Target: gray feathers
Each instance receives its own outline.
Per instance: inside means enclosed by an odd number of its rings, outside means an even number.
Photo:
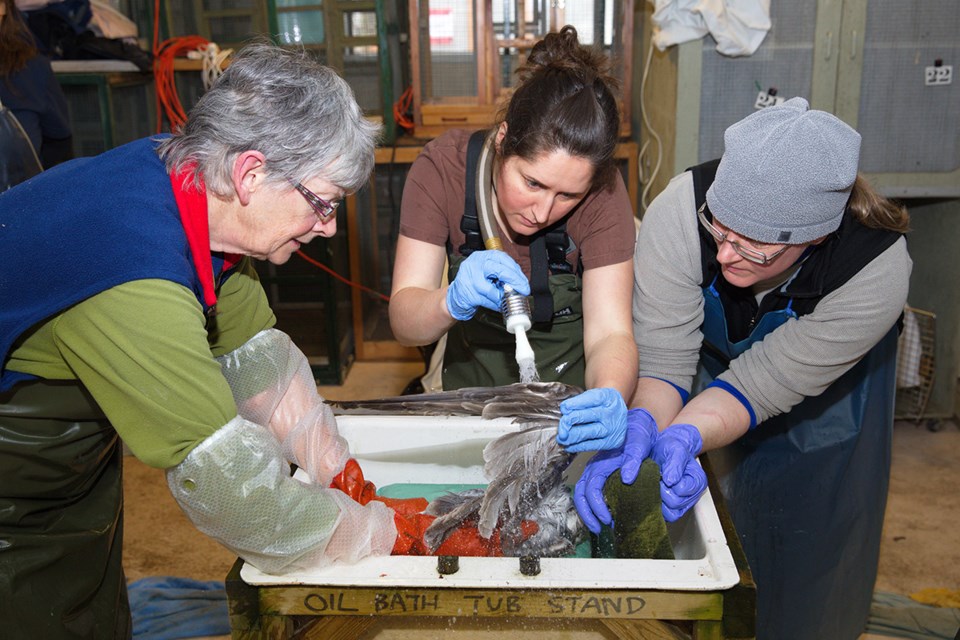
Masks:
[[[426,531],[425,541],[434,550],[459,526],[475,521],[480,534],[488,539],[499,524],[504,555],[560,556],[570,553],[585,534],[563,476],[573,457],[556,442],[560,401],[581,392],[578,388],[560,383],[531,383],[493,387],[475,387],[418,396],[404,396],[365,401],[331,403],[337,413],[440,415],[479,415],[486,419],[513,417],[516,423],[526,425],[523,430],[505,435],[488,443],[483,452],[485,474],[489,481],[487,488],[442,496],[429,505],[427,512],[438,517]],[[538,533],[523,541],[521,525],[524,520],[538,524]]]
[[[353,401],[331,401],[327,402],[337,414],[386,414],[480,416],[487,420],[502,417],[515,417],[526,422],[540,418],[559,418],[559,402],[580,392],[578,388],[556,382],[542,383],[515,384],[498,387],[472,387],[429,394],[390,397],[380,399]]]

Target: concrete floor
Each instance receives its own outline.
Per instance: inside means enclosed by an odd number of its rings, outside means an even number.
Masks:
[[[941,431],[935,432],[909,422],[895,424],[892,474],[876,590],[909,595],[928,588],[960,589],[960,470],[960,429],[954,422],[945,423]],[[125,528],[124,561],[128,579],[132,581],[146,576],[178,576],[204,580],[223,580],[234,561],[233,555],[195,530],[182,514],[167,491],[162,472],[148,467],[128,455],[125,470]],[[397,363],[354,363],[343,386],[320,387],[321,396],[338,400],[372,398],[397,394],[423,367],[419,362]],[[414,638],[426,640],[432,632],[411,630],[409,635],[388,635],[392,638]],[[542,638],[560,636],[530,629]],[[436,632],[445,637],[447,630],[442,626]],[[563,632],[562,637],[583,637]]]

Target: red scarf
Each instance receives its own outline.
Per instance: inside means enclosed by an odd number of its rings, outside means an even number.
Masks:
[[[191,253],[195,270],[199,278],[204,296],[204,303],[209,307],[213,307],[217,300],[211,256],[208,211],[205,185],[201,179],[199,189],[187,184],[193,174],[194,166],[188,166],[178,173],[170,176],[171,183],[183,227]],[[236,265],[242,257],[240,254],[224,254],[224,271]]]

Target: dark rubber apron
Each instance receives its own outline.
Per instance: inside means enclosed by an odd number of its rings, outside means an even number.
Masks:
[[[584,384],[585,362],[583,342],[582,283],[577,271],[567,263],[569,240],[565,231],[565,221],[532,236],[530,244],[531,317],[534,326],[526,333],[535,354],[535,361],[541,382],[559,381],[582,388]],[[520,382],[519,367],[515,359],[516,337],[507,332],[501,313],[480,308],[471,320],[458,322],[448,331],[441,375],[444,391],[475,386],[500,386]],[[477,131],[470,138],[466,155],[464,211],[460,226],[465,235],[465,242],[456,253],[449,246],[448,256],[449,264],[448,281],[453,282],[463,260],[474,251],[483,250],[487,239],[483,238],[478,217],[478,200],[489,212],[493,196],[489,176],[484,174],[479,162],[489,132]]]
[[[757,585],[758,609],[757,640],[854,640],[865,630],[875,581],[890,468],[897,331],[895,326],[860,362],[817,397],[808,397],[789,412],[764,421],[736,442],[709,454],[718,476]],[[796,314],[789,308],[765,314],[745,340],[731,343],[721,300],[712,284],[704,289],[704,343],[694,393],[700,390],[728,367],[730,362]]]
[[[122,561],[122,449],[118,435],[80,383],[38,381],[23,383],[0,395],[0,618],[3,638],[49,640],[82,638],[95,640],[132,637],[132,629]]]

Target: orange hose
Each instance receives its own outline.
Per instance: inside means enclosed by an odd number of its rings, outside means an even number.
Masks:
[[[297,255],[308,263],[321,269],[340,281],[350,286],[372,294],[377,297],[385,301],[389,302],[389,297],[377,291],[343,277],[325,265],[315,260],[298,249]]]
[[[394,120],[398,126],[412,131],[415,127],[414,121],[406,114],[410,113],[413,99],[412,85],[406,89],[401,95],[399,99],[393,104],[393,110]]]
[[[174,59],[208,45],[209,41],[203,37],[195,35],[179,37],[172,37],[162,42],[159,41],[160,0],[155,0],[153,32],[153,66],[157,113],[156,132],[161,133],[164,114],[169,123],[171,131],[180,128],[186,120],[186,113],[179,99],[175,82]]]

